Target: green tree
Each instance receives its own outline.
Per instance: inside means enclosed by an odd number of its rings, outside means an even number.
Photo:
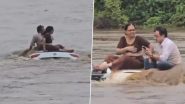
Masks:
[[[170,21],[171,23],[176,25],[177,26],[184,26],[185,28],[185,3],[181,2],[180,4],[176,6],[176,12],[170,19]]]
[[[106,28],[119,27],[120,24],[124,24],[130,21],[133,22],[138,25],[152,26],[159,25],[163,25],[163,24],[167,25],[184,26],[185,28],[185,0],[95,0],[94,21],[94,26],[97,28]]]
[[[104,2],[100,0],[101,1],[96,0],[98,1],[95,1],[95,8],[101,8],[98,10],[99,9],[95,9],[95,16],[94,20],[95,19],[94,23],[95,27],[100,28],[106,28],[117,27],[121,24],[123,24],[127,23],[128,19],[128,17],[122,13],[124,13],[125,12],[121,10],[121,0],[104,0]],[[96,3],[101,3],[101,7],[99,4]]]

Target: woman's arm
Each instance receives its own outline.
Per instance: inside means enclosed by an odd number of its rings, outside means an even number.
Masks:
[[[133,46],[126,46],[128,47],[121,48],[117,48],[116,50],[116,54],[121,55],[119,54],[124,54],[128,52],[133,52],[133,53],[137,52],[137,48]]]
[[[124,54],[127,52],[127,48],[126,47],[124,48],[118,48],[116,49],[116,53],[117,55]]]
[[[136,53],[134,51],[126,53],[126,55],[131,56],[137,57],[138,56],[142,56],[143,54],[142,50]],[[150,44],[149,43],[148,48],[146,46],[146,49],[151,51],[152,53],[154,50],[154,49],[152,45]],[[132,48],[132,50],[133,50],[133,49]]]
[[[46,39],[44,37],[43,42],[43,51],[46,51]]]
[[[124,55],[136,57],[138,56],[142,56],[143,55],[142,51],[138,51],[140,52],[134,53],[129,52]]]

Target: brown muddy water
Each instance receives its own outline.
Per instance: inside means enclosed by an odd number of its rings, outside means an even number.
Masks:
[[[143,82],[141,81],[137,82],[121,83],[117,84],[98,82],[92,81],[91,89],[91,100],[92,104],[185,104],[185,98],[184,100],[185,92],[185,84],[181,83],[180,84],[171,86],[164,83]],[[97,64],[102,62],[105,57],[109,54],[114,54],[118,42],[123,33],[119,31],[95,31],[94,33],[93,50],[92,61],[93,59],[92,64]],[[175,42],[179,48],[183,58],[183,62],[185,62],[185,47],[184,43],[185,37],[185,33],[183,32],[170,32],[169,35],[170,38],[175,41]],[[153,33],[138,33],[138,35],[140,35],[146,38],[147,39],[155,46],[155,41],[153,37]]]
[[[92,29],[92,11],[93,9],[92,0],[48,0],[1,0],[0,7],[0,16],[1,14],[0,23],[0,32],[1,36],[0,41],[0,80],[0,104],[73,104],[77,102],[80,104],[88,104],[90,95],[90,76],[91,60],[88,56],[90,55],[91,51]],[[17,57],[17,54],[28,47],[32,37],[36,32],[36,27],[41,24],[45,26],[50,25],[54,26],[55,31],[53,35],[54,35],[54,44],[57,43],[63,44],[64,46],[75,49],[76,53],[77,53],[82,57],[78,60],[74,60],[62,59],[57,60],[53,59],[47,60],[39,60],[37,61],[24,58]]]

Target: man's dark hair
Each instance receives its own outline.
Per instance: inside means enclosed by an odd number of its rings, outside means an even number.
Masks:
[[[45,32],[45,33],[49,32],[54,31],[54,30],[53,26],[47,26]]]
[[[134,27],[136,26],[132,23],[129,23],[124,26],[124,30],[127,30],[128,28],[128,26],[133,25]]]
[[[44,26],[43,25],[39,25],[38,27],[37,25],[37,32],[40,33],[43,31]]]
[[[154,32],[158,31],[161,36],[164,35],[166,38],[168,36],[166,28],[159,26],[155,28],[154,31]]]

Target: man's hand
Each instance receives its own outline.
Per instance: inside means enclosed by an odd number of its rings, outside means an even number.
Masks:
[[[153,55],[152,51],[148,48],[146,47],[144,51],[146,52],[144,53],[150,57],[154,56]]]

